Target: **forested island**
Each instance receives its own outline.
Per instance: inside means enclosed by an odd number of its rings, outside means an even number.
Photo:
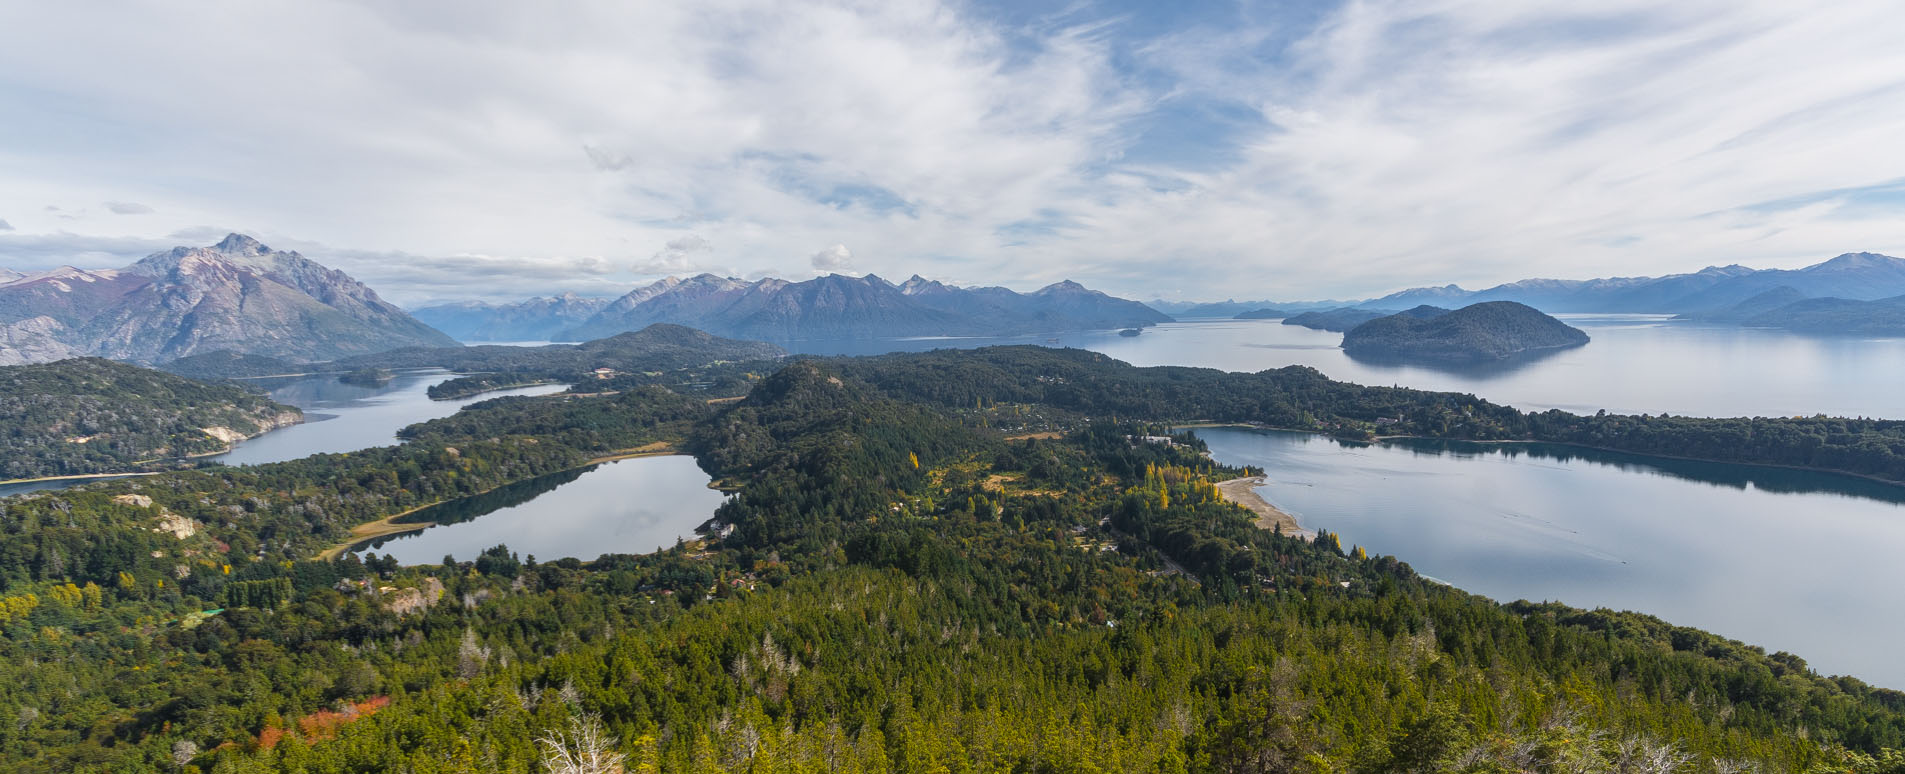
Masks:
[[[1497,360],[1531,352],[1586,345],[1589,335],[1527,305],[1507,300],[1473,304],[1453,311],[1425,305],[1400,313],[1363,322],[1345,333],[1342,346],[1348,354],[1369,358],[1467,362]]]
[[[1167,436],[1163,423],[1205,418],[1363,435],[1377,430],[1481,439],[1558,438],[1774,458],[1783,449],[1838,449],[1812,464],[1878,470],[1905,431],[1846,420],[1699,420],[1524,414],[1465,395],[1346,385],[1299,367],[1243,375],[1188,368],[1135,368],[1089,352],[1009,347],[786,363],[736,401],[716,403],[650,384],[607,395],[499,398],[406,430],[400,446],[253,467],[180,472],[1,499],[0,762],[14,771],[542,772],[565,756],[590,755],[621,771],[925,770],[1414,772],[1419,771],[1896,772],[1905,740],[1905,694],[1811,671],[1803,661],[1636,614],[1488,600],[1423,580],[1394,557],[1374,557],[1323,532],[1312,543],[1256,528],[1252,515],[1218,496],[1215,482],[1257,472],[1215,464],[1194,435]],[[537,561],[498,547],[471,561],[407,568],[377,557],[312,561],[363,523],[658,444],[685,451],[738,492],[714,517],[722,531],[654,555]]]
[[[45,364],[0,367],[0,480],[89,475],[150,469],[187,457],[222,452],[236,441],[303,420],[300,411],[236,386],[206,383],[104,359],[80,358]]]

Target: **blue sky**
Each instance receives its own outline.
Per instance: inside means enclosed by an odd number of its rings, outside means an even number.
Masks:
[[[0,3],[0,267],[26,271],[62,264],[111,268],[172,244],[207,243],[234,229],[342,268],[403,303],[576,291],[607,296],[667,273],[803,277],[834,269],[1029,288],[1065,278],[1141,299],[1364,297],[1414,285],[1680,272],[1720,263],[1795,267],[1858,249],[1905,255],[1905,6],[1855,0],[1813,6],[1765,0],[1561,4],[1427,0],[1335,3],[1131,2],[575,2],[550,10],[503,2],[264,2],[114,2],[112,13],[51,3]]]

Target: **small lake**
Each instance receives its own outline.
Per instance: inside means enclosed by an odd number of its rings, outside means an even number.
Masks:
[[[320,453],[340,453],[397,443],[396,432],[411,424],[448,416],[468,404],[501,396],[552,394],[566,389],[567,385],[545,385],[486,393],[450,401],[433,401],[425,394],[429,387],[454,377],[445,370],[431,369],[396,373],[388,383],[378,386],[343,385],[334,374],[262,381],[272,399],[305,410],[306,422],[241,442],[230,452],[207,459],[230,465],[252,465],[296,459]]]
[[[1139,337],[1123,337],[1116,330],[1002,338],[928,338],[782,342],[790,350],[803,353],[856,355],[1011,344],[1036,344],[1090,349],[1138,366],[1179,365],[1252,372],[1292,365],[1312,366],[1331,378],[1366,385],[1391,385],[1467,393],[1526,410],[1560,409],[1576,413],[1612,412],[1712,416],[1756,416],[1827,415],[1905,418],[1905,339],[1840,338],[1676,321],[1657,315],[1559,315],[1561,319],[1587,332],[1593,340],[1584,346],[1501,363],[1443,367],[1373,362],[1353,358],[1340,349],[1342,334],[1284,325],[1275,320],[1211,320],[1168,323],[1145,329]]]
[[[1266,469],[1266,485],[1257,492],[1306,526],[1338,533],[1344,545],[1399,557],[1423,574],[1501,601],[1524,599],[1638,611],[1763,647],[1798,654],[1823,674],[1850,674],[1877,685],[1905,689],[1905,661],[1897,656],[1905,635],[1905,562],[1905,488],[1847,476],[1773,468],[1677,461],[1548,445],[1490,445],[1454,442],[1347,443],[1309,434],[1228,428],[1198,428],[1216,460]]]
[[[506,544],[514,553],[544,561],[567,557],[592,560],[606,553],[647,554],[696,537],[695,530],[712,516],[728,495],[708,487],[711,478],[688,456],[656,456],[608,462],[590,468],[554,474],[499,488],[489,493],[444,503],[412,514],[405,521],[438,524],[421,531],[376,539],[353,548],[353,552],[394,555],[402,564],[435,564],[448,555],[465,562],[497,544]]]

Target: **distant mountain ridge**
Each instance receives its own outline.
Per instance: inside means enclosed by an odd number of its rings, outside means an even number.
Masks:
[[[465,302],[435,305],[411,310],[411,314],[419,320],[460,341],[498,342],[503,341],[546,341],[586,321],[610,304],[611,299],[584,297],[571,292],[560,296],[533,298],[513,304],[495,304],[480,302]]]
[[[234,233],[210,247],[179,247],[151,255],[124,269],[88,271],[67,266],[0,283],[0,362],[38,362],[81,354],[148,363],[222,349],[295,360],[324,360],[404,346],[455,346],[455,341],[384,300],[363,283],[293,252],[273,251],[249,236]]]
[[[916,276],[897,286],[873,274],[859,277],[832,274],[800,282],[772,278],[752,281],[703,274],[683,279],[670,277],[637,289],[613,301],[585,321],[558,334],[555,339],[569,341],[595,339],[657,323],[683,325],[718,335],[769,341],[926,336],[979,336],[1140,327],[1171,321],[1170,317],[1135,301],[1116,298],[1066,280],[1028,294],[999,287],[959,288]]]
[[[1409,289],[1368,301],[1367,306],[1401,308],[1419,304],[1450,305],[1502,300],[1519,302],[1552,313],[1636,313],[1693,314],[1716,311],[1736,305],[1782,286],[1807,298],[1831,297],[1855,300],[1876,300],[1905,294],[1905,260],[1869,252],[1846,253],[1812,266],[1791,270],[1771,269],[1757,270],[1737,265],[1709,267],[1698,272],[1654,277],[1619,277],[1584,280],[1528,279],[1471,292],[1455,285]]]

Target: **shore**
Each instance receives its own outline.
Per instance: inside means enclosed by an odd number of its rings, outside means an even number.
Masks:
[[[1265,480],[1263,476],[1250,476],[1217,483],[1220,494],[1226,499],[1258,515],[1258,527],[1268,530],[1281,529],[1282,534],[1307,540],[1314,538],[1315,533],[1302,527],[1293,516],[1266,501],[1254,491],[1256,487],[1263,485]]]
[[[0,481],[0,485],[38,483],[58,481],[129,477],[157,475],[163,471],[148,471],[146,472],[128,472],[85,474],[4,480]]]
[[[434,526],[435,522],[418,522],[398,523],[396,520],[421,510],[442,504],[445,500],[418,506],[377,520],[356,525],[351,528],[349,538],[319,553],[315,558],[321,560],[335,560],[356,546],[368,540],[392,535],[418,531]],[[654,442],[640,447],[593,458],[568,470],[628,459],[680,454],[670,442]],[[470,497],[481,495],[515,482],[508,482],[482,491],[463,496]]]

